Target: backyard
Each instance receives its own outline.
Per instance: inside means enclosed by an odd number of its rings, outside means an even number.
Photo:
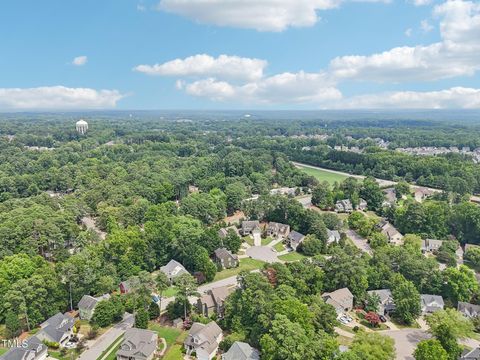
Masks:
[[[238,267],[229,269],[225,269],[217,273],[214,279],[214,281],[216,281],[224,279],[236,275],[242,271],[250,271],[261,268],[262,267],[264,263],[263,261],[247,258],[243,258],[241,259],[240,260],[240,264]]]

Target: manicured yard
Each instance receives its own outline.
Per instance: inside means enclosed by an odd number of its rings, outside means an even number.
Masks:
[[[252,246],[254,246],[254,241],[253,237],[249,236],[246,236],[241,239],[249,245]]]
[[[8,350],[9,349],[5,348],[0,347],[0,355],[1,355],[7,352]]]
[[[68,351],[65,356],[60,355],[60,351],[50,351],[49,349],[48,353],[50,357],[55,359],[62,360],[70,360],[77,359],[78,355],[76,354],[75,350],[68,350]]]
[[[285,261],[289,262],[298,261],[303,259],[307,257],[295,251],[293,251],[289,253],[284,255],[279,256],[279,259]]]
[[[273,241],[274,240],[270,237],[267,237],[261,240],[261,245],[264,246],[268,245],[269,243]]]
[[[221,272],[217,272],[216,277],[215,275],[214,281],[216,281],[230,277],[236,275],[242,271],[250,271],[261,268],[263,266],[264,262],[263,261],[247,258],[243,258],[245,259],[240,259],[240,264],[238,267],[229,269],[222,270]]]
[[[317,179],[321,182],[326,181],[331,184],[335,182],[340,182],[344,181],[347,177],[347,176],[339,174],[333,173],[323,170],[310,168],[308,167],[298,166],[301,170]]]
[[[280,242],[273,246],[273,248],[278,252],[280,252],[285,250],[285,247],[283,243],[281,242]]]
[[[181,330],[171,327],[164,327],[157,323],[151,322],[149,324],[149,329],[158,333],[159,338],[165,338],[166,341],[168,346],[169,346],[173,345],[182,332]]]
[[[165,360],[183,360],[182,345],[179,344],[175,344],[167,351],[162,359]]]
[[[165,290],[162,294],[162,296],[166,298],[175,296],[177,294],[178,290],[176,287],[172,286],[171,286]]]

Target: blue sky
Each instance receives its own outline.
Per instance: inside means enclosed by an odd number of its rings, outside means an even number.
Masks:
[[[478,1],[449,0],[444,2],[429,0],[396,1],[288,0],[102,0],[60,1],[16,0],[3,2],[0,14],[0,110],[75,109],[104,108],[133,109],[240,109],[407,108],[480,108],[480,5]]]

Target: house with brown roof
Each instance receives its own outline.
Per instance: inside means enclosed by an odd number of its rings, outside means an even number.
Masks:
[[[213,314],[217,314],[217,318],[222,318],[224,314],[224,303],[226,299],[235,289],[234,287],[226,286],[221,286],[207,291],[207,293],[198,298],[197,303],[197,308],[198,312],[206,317],[208,317]]]
[[[266,230],[266,235],[269,236],[277,238],[285,238],[290,232],[290,227],[289,225],[275,222],[269,222],[269,223]]]
[[[205,325],[201,323],[193,323],[188,335],[184,342],[184,347],[188,356],[195,352],[197,360],[211,360],[215,357],[218,350],[218,347],[223,338],[223,332],[216,322],[213,321]]]
[[[332,292],[326,292],[321,295],[325,302],[333,306],[338,314],[339,314],[353,310],[353,303],[354,297],[348,288],[342,288],[336,290]]]
[[[396,245],[401,245],[403,242],[403,236],[392,224],[385,220],[381,220],[376,226],[377,230],[378,230],[387,237],[387,239],[391,244]]]
[[[237,267],[239,264],[239,260],[237,255],[233,254],[225,248],[219,248],[214,251],[214,259],[215,263],[223,269],[232,268]]]

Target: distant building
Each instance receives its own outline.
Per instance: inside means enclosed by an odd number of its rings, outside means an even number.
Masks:
[[[402,244],[403,240],[403,236],[392,224],[385,220],[381,220],[376,226],[377,229],[383,234],[387,237],[387,239],[391,244],[398,245]]]
[[[372,290],[367,292],[368,295],[372,295],[377,294],[380,300],[378,311],[378,314],[383,315],[387,315],[394,311],[395,309],[395,305],[392,294],[390,290],[391,289],[382,289],[378,290]]]
[[[25,341],[27,342],[20,345],[12,348],[0,357],[0,360],[46,360],[48,355],[47,353],[48,347],[40,340],[35,336],[34,336]]]
[[[354,297],[348,288],[342,288],[329,293],[323,293],[321,296],[327,304],[333,305],[338,315],[339,314],[353,310],[353,303]]]
[[[353,207],[351,201],[348,199],[343,199],[345,200],[340,200],[336,202],[335,207],[335,211],[339,212],[340,213],[349,213],[353,211]]]
[[[297,250],[298,246],[302,243],[305,237],[304,235],[300,233],[295,231],[291,231],[288,235],[287,240],[287,242],[291,249],[296,250]]]
[[[188,356],[195,352],[198,360],[211,360],[215,357],[218,350],[218,347],[223,338],[223,334],[221,328],[213,321],[205,325],[197,322],[193,323],[188,335],[184,342],[184,347]]]
[[[90,321],[93,315],[95,308],[100,301],[109,299],[111,295],[107,294],[105,294],[99,297],[93,297],[89,295],[85,295],[83,296],[78,304],[79,313],[80,319]]]
[[[241,227],[240,234],[243,236],[249,235],[254,233],[255,232],[260,232],[260,225],[259,221],[255,220],[253,221],[243,221]]]
[[[58,313],[51,317],[44,322],[40,325],[41,329],[35,336],[41,341],[48,341],[58,343],[62,347],[72,338],[73,334],[73,330],[75,319],[67,314]]]
[[[277,238],[281,237],[282,238],[287,237],[290,232],[290,227],[289,225],[275,222],[270,222],[267,227],[266,231],[266,235],[269,236]]]
[[[421,251],[424,253],[430,253],[437,252],[443,243],[443,240],[430,239],[426,239],[421,241]]]
[[[188,272],[184,267],[183,265],[176,261],[172,259],[169,263],[164,266],[163,266],[159,269],[165,274],[171,283],[173,283],[177,277],[183,274],[188,274]]]
[[[480,314],[480,305],[477,305],[464,302],[458,302],[457,309],[457,310],[465,316],[469,318],[474,318],[479,316]]]
[[[278,195],[295,196],[296,192],[296,188],[281,187],[283,188],[271,189],[270,191],[270,195]]]
[[[83,135],[86,134],[86,133],[88,129],[88,123],[82,119],[76,122],[76,130],[79,134]]]
[[[259,351],[253,348],[248,344],[243,342],[236,341],[232,345],[228,351],[222,355],[222,360],[260,360]]]
[[[383,192],[385,196],[385,200],[382,204],[382,206],[391,206],[395,204],[397,199],[396,196],[396,192],[395,188],[387,188],[383,190]]]
[[[237,255],[233,254],[225,248],[219,248],[214,251],[214,260],[222,269],[231,268],[237,267],[239,264],[239,260]]]
[[[336,243],[338,243],[340,240],[341,236],[338,230],[331,230],[327,229],[327,244]]]
[[[230,226],[226,228],[220,228],[218,232],[218,234],[221,239],[225,239],[228,235],[230,229],[231,230],[237,235],[238,235],[238,231],[236,227],[234,226]]]
[[[444,309],[444,301],[442,296],[425,294],[421,294],[421,298],[420,302],[421,306],[422,314],[429,314]]]
[[[476,347],[478,348],[471,349],[473,350],[466,349],[463,351],[461,357],[460,356],[459,360],[480,360],[480,348]]]
[[[117,360],[149,360],[153,359],[158,346],[158,335],[156,332],[148,330],[135,328],[131,328],[126,330],[123,340],[117,352]]]
[[[229,295],[235,290],[233,287],[225,286],[214,288],[203,295],[197,300],[197,310],[203,315],[207,317],[211,316],[212,314],[216,314],[218,318],[222,318],[224,314],[224,302]]]
[[[360,197],[359,204],[357,207],[357,209],[363,211],[367,210],[368,205],[366,201],[367,200],[365,200],[361,198]]]
[[[414,193],[414,197],[417,202],[422,202],[428,197],[434,194],[434,191],[424,187],[419,187],[415,189]]]

